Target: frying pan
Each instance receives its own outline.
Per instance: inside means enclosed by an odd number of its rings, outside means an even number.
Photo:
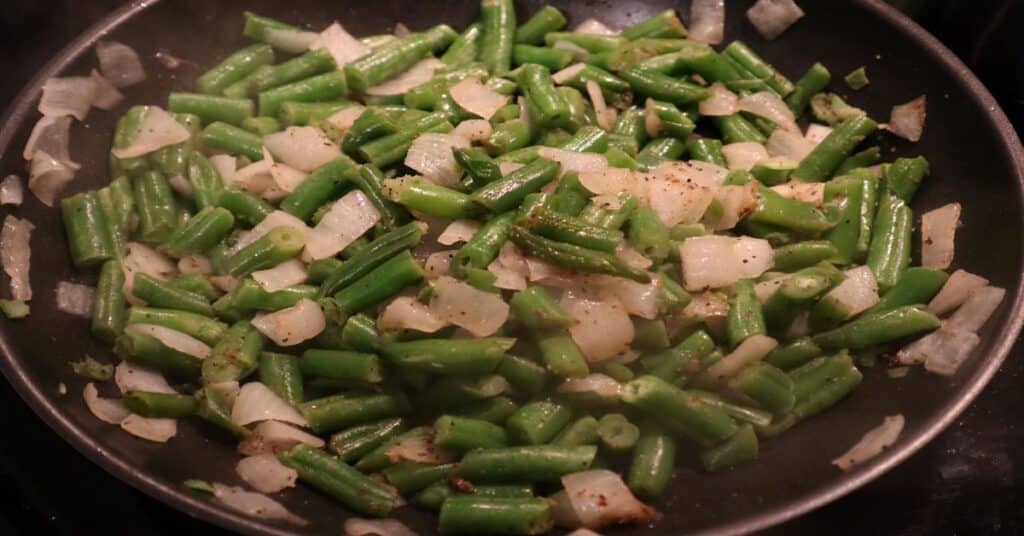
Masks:
[[[891,380],[880,369],[866,370],[864,385],[825,416],[809,420],[779,438],[763,442],[759,462],[710,476],[696,469],[694,452],[685,452],[668,493],[655,505],[663,515],[652,527],[623,527],[607,534],[741,533],[769,527],[841,497],[901,462],[946,427],[973,400],[1005,358],[1024,321],[1021,278],[1024,193],[1024,148],[991,95],[956,57],[921,28],[879,0],[856,0],[848,2],[803,2],[807,16],[776,42],[763,42],[742,16],[748,2],[728,1],[726,39],[745,39],[783,72],[795,78],[816,60],[825,63],[837,77],[865,64],[873,83],[851,99],[875,118],[887,118],[889,106],[928,94],[928,122],[923,139],[915,145],[883,138],[887,158],[923,154],[931,160],[933,174],[914,202],[917,213],[956,200],[964,204],[955,267],[982,274],[1009,291],[1007,299],[981,332],[982,343],[956,376],[948,379],[913,370],[905,379]],[[279,495],[282,503],[313,523],[306,530],[267,523],[238,514],[183,488],[183,479],[198,478],[236,484],[234,440],[196,420],[181,421],[178,436],[165,445],[146,443],[92,417],[80,400],[84,383],[66,364],[86,354],[112,360],[110,349],[90,338],[86,321],[55,311],[54,289],[59,280],[95,284],[95,274],[71,268],[58,212],[30,197],[13,212],[34,222],[32,269],[32,316],[25,322],[0,324],[0,369],[22,397],[53,429],[87,457],[127,483],[180,510],[232,530],[255,534],[336,534],[349,513],[328,498],[302,486]],[[42,82],[50,76],[87,74],[97,61],[90,50],[97,39],[107,37],[129,44],[141,53],[150,77],[144,84],[128,89],[122,109],[109,113],[95,111],[72,131],[72,156],[84,166],[67,194],[94,188],[105,182],[106,157],[115,118],[131,104],[162,103],[170,90],[191,88],[192,79],[218,59],[242,45],[240,11],[247,9],[318,28],[337,18],[356,36],[388,31],[399,21],[416,30],[443,21],[460,28],[477,17],[477,0],[348,2],[245,0],[165,0],[128,3],[78,38],[41,69],[6,112],[0,132],[0,174],[25,173],[20,151],[36,119],[35,104]],[[690,3],[661,0],[552,0],[575,23],[593,15],[612,25],[624,26],[671,6],[686,14]],[[849,473],[840,473],[828,463],[888,414],[903,413],[908,423],[897,445]],[[395,516],[422,534],[434,533],[435,516],[404,508]],[[162,49],[184,60],[177,70],[168,70],[153,58]],[[515,5],[522,18],[544,3],[530,0]]]

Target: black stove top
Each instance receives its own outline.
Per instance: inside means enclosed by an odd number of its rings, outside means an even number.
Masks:
[[[1019,343],[996,376],[971,407],[953,425],[914,456],[879,479],[835,503],[769,531],[776,534],[860,533],[868,526],[887,534],[1024,534],[1024,427],[1017,424],[1024,404],[1024,344]],[[194,535],[220,532],[213,527],[171,509],[115,479],[85,459],[42,423],[5,382],[0,380],[0,405],[4,418],[0,441],[0,534],[140,534]],[[1024,0],[890,0],[943,41],[971,67],[995,95],[1020,132],[1024,132],[1024,38]],[[0,48],[4,53],[4,76],[0,77],[0,104],[6,105],[40,65],[84,29],[123,2],[118,0],[6,0],[0,12]]]

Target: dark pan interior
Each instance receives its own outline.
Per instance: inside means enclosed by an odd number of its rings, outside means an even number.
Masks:
[[[948,51],[912,23],[875,0],[847,2],[802,1],[807,17],[774,43],[761,40],[741,15],[749,2],[728,2],[727,39],[744,39],[794,80],[814,61],[824,62],[838,78],[858,66],[866,64],[872,85],[851,96],[853,102],[884,121],[890,107],[924,93],[928,94],[928,123],[921,143],[911,144],[883,137],[886,157],[923,154],[931,160],[933,175],[914,202],[918,212],[958,199],[964,206],[955,264],[1010,290],[1007,300],[982,332],[982,345],[955,378],[936,377],[915,369],[905,379],[889,380],[881,370],[867,370],[865,384],[825,417],[812,419],[779,438],[763,442],[760,462],[711,476],[684,462],[665,498],[655,505],[664,514],[652,532],[748,531],[782,521],[846,493],[905,458],[944,427],[970,402],[1005,356],[1020,327],[1022,149],[1001,111],[977,80]],[[51,426],[87,456],[127,482],[184,511],[232,529],[256,533],[293,533],[291,527],[267,525],[225,510],[180,485],[186,477],[236,483],[234,441],[195,420],[181,421],[178,437],[164,445],[146,443],[92,417],[80,399],[84,382],[66,364],[86,354],[112,360],[111,350],[89,337],[87,322],[55,311],[53,290],[60,279],[93,284],[95,273],[71,269],[58,213],[29,198],[15,213],[34,221],[32,279],[35,296],[30,320],[0,325],[3,370],[16,389]],[[97,63],[89,45],[103,32],[136,48],[145,59],[150,79],[128,91],[123,108],[112,113],[93,111],[85,123],[74,126],[72,156],[84,166],[69,193],[94,188],[105,182],[106,157],[115,118],[133,103],[163,103],[169,90],[190,88],[195,75],[241,45],[241,12],[243,8],[319,28],[336,18],[357,36],[387,31],[399,20],[415,30],[443,21],[459,29],[477,16],[477,0],[340,2],[309,0],[174,0],[127,7],[72,45],[47,68],[65,74],[86,74]],[[840,474],[829,462],[887,414],[904,413],[908,424],[897,446],[850,474]],[[612,25],[624,26],[670,6],[688,14],[688,2],[621,0],[557,0],[550,2],[568,13],[575,24],[592,15]],[[313,522],[303,533],[337,534],[348,512],[326,497],[301,486],[280,496],[289,509]],[[25,173],[20,151],[36,118],[33,101],[27,96],[14,104],[0,134],[0,174]],[[434,516],[405,508],[396,516],[424,535],[434,532]],[[177,71],[168,71],[153,58],[163,48],[186,61]],[[533,12],[542,2],[517,1],[520,18]],[[607,531],[617,535],[653,533],[644,526]],[[832,86],[845,95],[851,92],[840,83]],[[67,385],[68,395],[58,394],[59,383]],[[38,79],[26,95],[38,93]]]

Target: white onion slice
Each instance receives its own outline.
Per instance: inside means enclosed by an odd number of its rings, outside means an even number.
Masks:
[[[761,334],[757,334],[749,337],[742,342],[734,350],[702,372],[699,378],[703,383],[718,383],[732,376],[745,366],[759,361],[779,344],[775,339]]]
[[[264,421],[259,423],[245,439],[239,443],[238,450],[241,454],[249,456],[264,454],[278,454],[289,450],[300,443],[309,445],[315,448],[321,448],[326,444],[321,438],[279,421]]]
[[[296,285],[303,283],[307,280],[308,275],[306,266],[300,261],[296,259],[291,259],[281,263],[274,267],[269,269],[256,271],[251,274],[254,280],[267,292],[275,292]]]
[[[784,197],[795,200],[820,206],[824,204],[825,183],[818,183],[793,181],[770,187],[772,190]]]
[[[609,296],[601,298],[575,291],[571,291],[564,294],[560,303],[575,322],[569,331],[572,338],[576,343],[589,363],[597,363],[609,360],[628,347],[635,334],[633,323],[622,304],[615,297]]]
[[[681,313],[684,318],[699,320],[705,324],[715,333],[723,333],[724,331],[726,318],[729,311],[729,306],[727,302],[721,298],[715,293],[708,291],[694,297]]]
[[[645,102],[644,127],[648,136],[653,138],[661,136],[664,126],[663,122],[657,114],[653,99],[648,98]],[[704,100],[708,100],[714,97],[713,96]]]
[[[309,49],[313,42],[318,39],[319,34],[309,31],[298,30],[286,28],[275,28],[269,27],[263,30],[263,41],[275,48],[286,52],[296,54],[301,53]]]
[[[283,347],[296,345],[313,338],[325,329],[326,323],[323,311],[315,301],[308,299],[302,299],[294,306],[270,313],[256,315],[251,322],[253,326],[279,346]]]
[[[192,356],[200,359],[204,359],[210,355],[211,348],[201,341],[184,333],[162,326],[151,324],[131,324],[125,328],[125,332],[131,332],[148,335],[158,340],[164,345],[172,349]]]
[[[575,27],[573,33],[591,34],[613,36],[620,33],[604,23],[594,18],[588,18]]]
[[[660,302],[658,298],[661,286],[661,279],[653,276],[649,283],[641,283],[626,278],[603,275],[596,275],[588,278],[585,283],[588,287],[592,284],[596,288],[604,295],[611,295],[618,299],[628,314],[652,320],[658,316]]]
[[[581,378],[568,378],[557,387],[557,392],[568,393],[593,393],[604,398],[608,398],[619,397],[623,392],[624,388],[622,384],[609,376],[599,373],[592,373]]]
[[[751,181],[744,185],[731,185],[719,187],[714,193],[714,199],[718,200],[723,206],[722,214],[713,229],[718,231],[731,229],[737,225],[739,221],[755,208],[758,198],[758,192],[759,184],[755,181]]]
[[[739,142],[722,146],[722,152],[728,164],[729,170],[735,170],[740,169],[749,171],[757,163],[768,158],[769,155],[764,146],[756,142]]]
[[[378,329],[386,331],[409,329],[431,334],[449,325],[447,321],[439,316],[428,306],[409,296],[400,296],[388,304],[381,313],[378,319]]]
[[[951,203],[927,212],[922,215],[921,232],[921,266],[943,270],[949,267],[953,260],[955,252],[955,232],[960,219],[961,209],[960,203]]]
[[[452,99],[463,109],[486,120],[490,120],[497,111],[509,102],[510,97],[499,93],[481,82],[478,78],[470,77],[460,81],[449,89]]]
[[[418,533],[410,529],[398,520],[390,519],[376,519],[348,518],[345,522],[343,529],[345,536],[418,536]]]
[[[266,493],[276,493],[290,487],[294,487],[298,476],[297,471],[282,464],[277,457],[271,454],[262,454],[244,458],[236,464],[236,471],[240,478],[259,492]]]
[[[435,58],[428,58],[418,62],[408,69],[394,77],[366,90],[367,94],[373,96],[386,96],[403,94],[409,90],[432,79],[436,70],[445,65]]]
[[[342,69],[346,64],[364,56],[371,51],[368,47],[350,34],[339,24],[339,23],[334,22],[309,44],[310,50],[326,48],[333,58],[338,69]]]
[[[741,279],[758,277],[772,266],[772,247],[766,240],[746,236],[734,237],[710,235],[687,238],[683,243],[680,252],[682,262],[684,286],[691,291],[697,291],[728,286]]]
[[[503,176],[507,175],[525,166],[526,165],[518,162],[511,162],[508,161],[499,163],[499,170]]]
[[[242,426],[261,421],[280,421],[305,427],[309,425],[299,411],[279,397],[275,392],[260,382],[250,382],[243,385],[232,408],[231,415],[231,420],[234,424]]]
[[[618,474],[605,469],[596,469],[565,475],[560,479],[578,520],[587,528],[597,529],[611,525],[642,522],[652,519],[656,514],[654,509],[638,500],[631,492]]]
[[[209,275],[213,274],[213,268],[209,259],[204,255],[197,253],[193,253],[179,259],[177,265],[178,271],[184,274],[196,274]]]
[[[794,132],[780,128],[773,131],[765,145],[768,154],[774,157],[785,157],[797,162],[802,161],[813,149],[816,143],[796,132]]]
[[[86,384],[83,390],[83,398],[88,409],[96,418],[106,423],[117,425],[132,413],[122,404],[121,400],[101,398],[94,384],[90,382]]]
[[[584,60],[590,57],[591,53],[586,49],[576,44],[566,40],[557,40],[552,46],[553,49],[566,50],[572,52],[577,60]]]
[[[583,63],[575,63],[553,74],[552,77],[553,81],[557,84],[564,84],[574,78],[578,73],[584,69],[586,65]]]
[[[703,184],[690,173],[691,167],[684,163],[678,162],[671,166],[661,165],[638,178],[636,192],[659,217],[666,226],[672,226],[681,223],[693,223],[699,221],[713,200],[715,195],[713,187]]]
[[[762,91],[741,97],[737,104],[740,110],[768,119],[784,130],[799,133],[801,129],[796,125],[794,114],[786,104],[776,93],[769,91]]]
[[[954,329],[973,332],[977,332],[994,312],[1005,296],[1005,290],[998,287],[987,286],[969,291],[966,299],[945,323],[950,329]]]
[[[276,210],[268,215],[258,224],[242,236],[228,251],[229,254],[233,254],[248,245],[257,240],[275,228],[280,227],[288,227],[296,230],[307,237],[310,230],[303,221],[290,214],[280,210]]]
[[[72,283],[64,281],[59,281],[57,288],[56,295],[57,307],[59,311],[85,318],[91,317],[95,288],[90,286]]]
[[[724,36],[725,14],[725,0],[692,0],[690,8],[690,19],[688,39],[709,44],[718,44],[722,42]],[[701,114],[705,115],[702,110]]]
[[[450,246],[462,242],[468,241],[480,229],[481,224],[475,220],[464,219],[454,221],[446,227],[444,231],[437,237],[437,242],[443,245]]]
[[[100,71],[107,80],[116,87],[121,88],[136,84],[146,79],[146,75],[138,54],[130,47],[121,43],[112,41],[99,41],[96,45],[96,52],[100,66]]]
[[[424,262],[424,269],[427,280],[432,280],[451,274],[450,266],[452,259],[458,250],[443,250],[429,254]]]
[[[472,119],[466,120],[459,123],[452,132],[453,135],[462,137],[471,143],[483,141],[489,138],[493,131],[490,121],[483,119]]]
[[[7,215],[4,220],[2,230],[0,234],[0,261],[5,272],[9,276],[11,294],[14,300],[29,301],[32,297],[32,291],[29,278],[31,252],[30,245],[31,233],[35,227],[28,219],[20,219],[12,215]]]
[[[284,164],[276,163],[270,167],[270,174],[278,190],[282,192],[289,193],[293,192],[309,175],[309,174],[286,165]]]
[[[342,250],[373,227],[380,219],[380,214],[363,192],[359,190],[353,190],[334,203],[316,226],[308,233],[305,253],[313,259],[321,259],[333,256]]]
[[[97,108],[107,111],[111,110],[118,106],[123,100],[124,96],[114,85],[95,69],[90,72],[90,78],[94,84],[94,92],[93,99],[91,104]]]
[[[261,519],[282,520],[300,526],[308,525],[308,521],[292,513],[279,503],[263,494],[246,491],[239,487],[232,487],[213,482],[214,495],[218,500],[230,508],[242,513]]]
[[[580,173],[578,176],[581,184],[589,191],[599,195],[615,193],[634,190],[636,186],[633,174],[628,169],[610,167],[600,171]]]
[[[143,244],[135,242],[128,242],[125,246],[125,255],[122,259],[121,265],[125,275],[125,281],[123,292],[126,299],[133,305],[143,305],[142,301],[135,297],[133,293],[134,283],[134,277],[136,273],[143,273],[161,281],[166,280],[176,273],[176,264],[161,253]]]
[[[496,288],[508,290],[524,290],[527,286],[526,278],[523,274],[509,268],[496,259],[488,265],[487,270],[496,276],[494,284]]]
[[[167,179],[172,190],[176,193],[184,197],[191,199],[194,194],[194,189],[191,183],[181,174],[176,174]]]
[[[854,445],[846,452],[831,462],[845,472],[854,466],[862,463],[872,458],[897,441],[903,429],[905,420],[902,414],[887,416],[880,425],[870,430]]]
[[[616,247],[615,254],[617,257],[631,267],[636,269],[645,270],[652,266],[653,262],[638,251],[627,244],[621,244]]]
[[[720,82],[715,82],[709,88],[711,95],[699,103],[698,107],[700,115],[705,116],[726,116],[734,114],[739,110],[738,105],[739,99],[736,94],[731,91]],[[711,0],[721,2],[724,0]],[[703,0],[696,0],[697,3]]]
[[[791,274],[786,274],[781,276],[775,277],[759,282],[755,286],[755,294],[759,302],[765,303],[771,296],[781,286],[783,282],[790,278]]]
[[[930,333],[897,351],[896,360],[901,364],[906,365],[925,364],[925,368],[931,372],[944,375],[953,375],[962,363],[969,357],[970,353],[980,342],[980,338],[973,332],[954,329],[944,326],[939,329]]]
[[[467,148],[471,145],[465,138],[456,135],[439,133],[424,133],[417,137],[410,146],[404,162],[405,166],[423,175],[428,181],[438,185],[453,188],[460,187],[460,182],[463,172],[453,153],[454,148]]]
[[[8,205],[19,206],[22,204],[24,196],[24,189],[22,184],[22,180],[18,175],[11,174],[4,178],[0,183],[0,205]]]
[[[593,173],[600,172],[608,168],[608,164],[607,159],[603,155],[595,153],[587,153],[572,151],[549,147],[543,147],[538,150],[538,155],[543,158],[557,162],[561,165],[560,174],[571,173]]]
[[[913,142],[919,141],[922,135],[926,117],[926,96],[922,95],[906,103],[894,106],[891,110],[890,116],[890,120],[887,127],[889,131],[898,136]]]
[[[339,157],[341,153],[337,145],[326,136],[323,131],[317,128],[308,126],[292,126],[283,131],[266,135],[263,139],[264,146],[277,158],[289,166],[301,171],[310,172]]]
[[[439,464],[448,463],[458,458],[456,454],[438,446],[434,442],[433,433],[425,434],[416,434],[401,441],[390,448],[387,452],[389,459],[394,463],[403,460],[432,464]]]
[[[125,159],[144,155],[164,147],[177,144],[188,140],[191,136],[190,132],[165,110],[155,106],[150,106],[139,127],[139,133],[128,147],[112,149],[112,154],[118,158]]]
[[[598,126],[607,131],[610,131],[618,116],[617,110],[608,106],[605,101],[603,93],[596,81],[588,79],[585,83],[586,90],[593,107]]]
[[[352,126],[357,119],[364,113],[365,109],[362,105],[354,104],[336,112],[326,119],[326,122],[335,128],[341,134],[346,133]]]
[[[218,154],[210,157],[209,161],[217,171],[221,179],[225,186],[231,186],[233,177],[237,170],[237,159],[233,156],[225,154]]]
[[[832,128],[828,126],[815,123],[808,124],[808,126],[804,134],[804,138],[815,146],[825,139],[832,131]]]
[[[494,334],[507,320],[510,308],[502,299],[499,294],[484,291],[451,277],[445,276],[434,281],[434,290],[430,303],[430,310],[439,318],[465,329],[478,337],[484,337]]]
[[[746,13],[747,18],[762,37],[768,40],[774,40],[805,15],[801,8],[792,0],[758,0]]]
[[[44,115],[57,117],[67,115],[73,116],[80,121],[84,120],[94,101],[96,90],[96,83],[91,77],[65,77],[61,78],[51,78],[45,81],[42,88],[42,94],[37,110]]]
[[[410,34],[411,30],[402,22],[397,22],[393,30],[393,35],[398,38],[404,37]]]
[[[37,152],[42,152],[76,170],[80,167],[71,160],[69,149],[70,143],[70,128],[72,120],[70,116],[43,116],[35,124],[23,151],[23,158],[27,161],[32,161]]]
[[[135,414],[131,414],[121,421],[120,427],[127,432],[137,437],[154,442],[163,443],[176,435],[177,429],[177,420],[168,418],[146,418]]]
[[[928,310],[937,315],[943,315],[955,309],[965,302],[971,291],[985,287],[990,283],[987,279],[958,268],[949,278],[937,294],[928,304]]]
[[[851,318],[877,304],[879,300],[878,291],[878,285],[873,273],[868,266],[859,266],[845,271],[845,279],[826,294],[825,298],[833,300],[847,312],[845,318]]]
[[[32,160],[28,185],[29,190],[45,205],[52,207],[61,191],[74,179],[75,172],[78,168],[78,164],[71,162],[61,161],[52,157],[45,152],[37,150]]]

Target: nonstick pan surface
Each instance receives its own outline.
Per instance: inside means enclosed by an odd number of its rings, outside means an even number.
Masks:
[[[1024,152],[1011,126],[986,89],[954,55],[909,19],[877,0],[800,2],[808,15],[775,42],[763,42],[742,16],[749,2],[728,1],[726,40],[743,39],[793,79],[817,60],[828,66],[835,78],[865,64],[873,83],[851,98],[875,118],[887,119],[889,108],[924,93],[928,95],[928,121],[923,139],[915,145],[883,137],[887,158],[923,154],[932,162],[932,176],[915,199],[917,213],[956,200],[964,205],[955,266],[985,276],[1008,291],[1007,299],[982,331],[982,345],[953,379],[913,371],[901,380],[888,379],[881,369],[867,369],[864,385],[825,416],[809,420],[779,438],[763,442],[759,462],[710,476],[696,469],[692,453],[685,453],[670,490],[655,506],[664,516],[650,528],[641,526],[605,531],[615,535],[751,531],[781,522],[840,497],[901,462],[952,422],[997,371],[1021,328],[1022,316],[1021,290]],[[113,359],[110,349],[89,337],[87,321],[55,311],[54,290],[59,280],[94,284],[96,274],[72,269],[58,212],[27,196],[26,204],[12,211],[37,225],[32,240],[32,315],[27,321],[0,323],[0,367],[12,385],[41,418],[86,456],[126,482],[180,510],[232,530],[257,534],[337,534],[349,513],[328,498],[301,485],[280,495],[283,504],[313,522],[306,530],[266,523],[234,513],[181,486],[184,479],[197,478],[236,484],[234,441],[196,420],[181,421],[178,436],[165,445],[146,443],[92,417],[79,396],[85,382],[66,365],[86,354]],[[338,2],[311,0],[169,0],[131,3],[93,27],[45,65],[8,110],[0,131],[0,176],[26,173],[20,152],[37,117],[35,105],[43,79],[60,75],[85,75],[97,64],[91,45],[105,36],[134,46],[143,57],[150,77],[144,84],[128,89],[122,109],[107,113],[95,110],[72,130],[72,157],[84,165],[68,194],[97,187],[105,182],[107,152],[115,118],[131,104],[163,103],[169,90],[190,88],[194,77],[241,45],[241,12],[246,9],[317,28],[337,19],[356,35],[383,32],[402,22],[415,30],[445,21],[458,29],[477,17],[477,0]],[[621,27],[670,6],[688,14],[689,2],[622,0],[558,0],[550,2],[570,15],[573,24],[591,16]],[[902,412],[908,423],[898,444],[870,462],[844,475],[828,463],[885,416]],[[396,516],[422,534],[434,533],[435,516],[406,508]],[[170,72],[154,58],[163,49],[186,61]],[[543,4],[533,0],[516,2],[521,19]],[[839,81],[832,88],[849,94]]]

